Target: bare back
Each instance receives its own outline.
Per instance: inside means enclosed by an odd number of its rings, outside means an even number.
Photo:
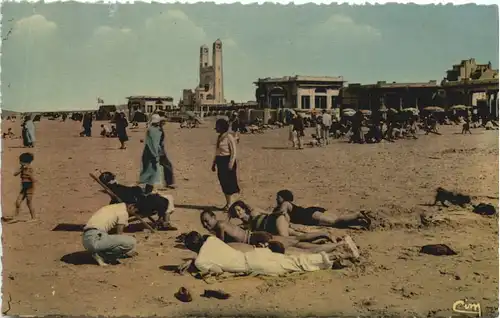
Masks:
[[[216,233],[217,237],[227,243],[230,242],[243,243],[247,243],[248,239],[248,232],[241,228],[228,222],[223,221],[219,221],[216,227]]]

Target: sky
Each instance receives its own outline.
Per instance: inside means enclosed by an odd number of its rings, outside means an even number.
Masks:
[[[329,76],[343,76],[348,83],[374,83],[378,81],[418,82],[443,79],[448,68],[464,59],[475,57],[480,64],[490,62],[498,69],[498,9],[494,6],[462,5],[421,6],[406,4],[352,6],[348,5],[254,5],[201,3],[197,4],[94,4],[73,2],[45,4],[44,3],[2,3],[1,91],[2,108],[17,111],[89,109],[96,107],[97,97],[102,98],[106,104],[124,104],[127,96],[138,95],[173,96],[176,102],[182,97],[182,89],[196,87],[198,83],[199,47],[204,44],[210,45],[219,37],[223,43],[224,91],[227,102],[255,100],[255,82],[258,78],[300,75]]]

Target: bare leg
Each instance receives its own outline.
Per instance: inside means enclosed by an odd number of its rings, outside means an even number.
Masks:
[[[32,205],[32,197],[29,196],[25,199],[27,199],[27,204],[31,217],[32,220],[37,220],[37,216],[34,209]]]
[[[367,216],[360,212],[352,213],[342,216],[335,218],[330,217],[320,212],[315,212],[311,217],[318,222],[320,226],[338,227],[343,228],[351,226],[358,226],[360,225],[365,226],[369,226],[371,222]]]
[[[223,210],[227,211],[232,204],[233,203],[232,200],[232,196],[234,195],[225,195],[226,203],[226,204],[223,209]]]
[[[303,149],[302,141],[302,137],[301,136],[297,136],[299,149]]]
[[[328,233],[320,232],[317,232],[313,233],[308,233],[297,236],[294,237],[300,242],[311,242],[320,239],[327,239],[331,241],[333,241]]]
[[[300,242],[296,244],[295,243],[294,247],[299,248],[305,250],[310,253],[318,253],[323,252],[330,253],[336,250],[341,246],[345,245],[345,242],[324,244],[320,245],[311,243],[304,242]]]
[[[360,254],[358,249],[356,245],[350,236],[346,235],[343,239],[342,241],[336,249],[329,253],[328,257],[329,255],[330,260],[335,261],[333,262],[338,261],[344,259],[355,259],[359,258]]]
[[[15,204],[15,212],[14,217],[16,217],[18,216],[20,212],[20,208],[22,201],[26,198],[25,194],[21,193],[18,196],[18,197]]]

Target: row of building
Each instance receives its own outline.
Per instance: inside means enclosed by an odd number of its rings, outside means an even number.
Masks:
[[[335,77],[325,76],[287,76],[276,78],[259,78],[255,83],[255,102],[238,103],[226,101],[224,97],[223,56],[222,40],[218,39],[212,45],[212,54],[211,59],[208,46],[204,45],[200,47],[199,68],[199,84],[193,89],[184,89],[179,104],[174,104],[173,97],[157,96],[128,96],[128,106],[131,111],[138,110],[147,113],[158,111],[184,110],[203,111],[219,109],[255,108],[266,109],[290,108],[303,110],[348,108],[373,110],[383,108],[392,108],[399,109],[413,107],[440,106],[445,107],[453,105],[479,106],[487,109],[490,114],[498,118],[498,70],[492,68],[492,64],[478,64],[474,58],[464,60],[450,68],[441,82],[434,80],[422,83],[401,83],[380,81],[375,84],[347,83],[342,76]]]

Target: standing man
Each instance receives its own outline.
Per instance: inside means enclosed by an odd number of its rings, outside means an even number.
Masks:
[[[160,126],[162,119],[158,114],[153,114],[147,131],[144,143],[144,148],[142,156],[142,164],[139,183],[145,184],[145,193],[146,195],[152,192],[155,184],[159,181],[159,166],[160,154],[162,154],[163,150],[161,143],[162,131]]]
[[[293,146],[295,149],[298,145],[298,149],[303,149],[302,144],[302,139],[304,136],[304,121],[302,117],[298,114],[294,113],[292,121],[292,131],[291,129],[292,134],[291,138],[292,138]]]
[[[165,121],[164,119],[160,122],[161,138],[160,136],[159,162],[163,169],[163,177],[167,188],[173,189],[177,188],[174,181],[173,166],[171,162],[168,157],[167,152],[165,148],[165,134],[164,127]]]
[[[134,237],[122,234],[124,229],[128,224],[129,216],[135,215],[136,207],[131,204],[119,203],[106,206],[98,210],[90,219],[84,228],[82,238],[82,242],[85,249],[93,254],[92,256],[100,266],[106,266],[110,262],[115,262],[120,258],[135,256],[137,254],[132,252],[136,244],[136,240]],[[113,235],[108,234],[110,230],[115,229],[117,234]]]
[[[82,135],[87,137],[91,137],[91,133],[92,123],[93,119],[91,114],[87,112],[83,117],[83,121],[82,125],[84,130]]]
[[[324,144],[328,145],[329,143],[329,137],[330,131],[332,124],[332,116],[324,110],[323,109],[322,122],[322,139]]]

